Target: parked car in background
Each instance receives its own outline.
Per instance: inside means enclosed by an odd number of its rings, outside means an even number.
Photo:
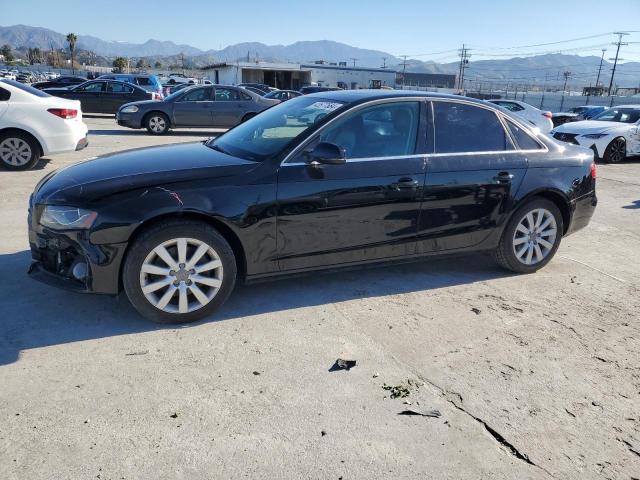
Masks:
[[[167,85],[163,87],[165,92],[165,97],[178,91],[188,88],[194,87],[196,85],[189,83],[178,83],[180,84],[168,85]]]
[[[271,108],[210,141],[132,150],[72,165],[42,181],[34,191],[30,205],[29,238],[33,261],[30,270],[31,277],[79,291],[117,295],[123,287],[133,306],[146,318],[163,323],[191,322],[211,314],[228,299],[236,282],[377,262],[402,261],[437,254],[492,250],[498,263],[507,270],[531,274],[552,260],[563,237],[587,225],[596,207],[594,155],[582,148],[560,145],[509,112],[472,99],[419,92],[359,90],[301,96]],[[311,125],[301,116],[313,108],[326,114]]]
[[[604,111],[609,107],[601,106],[580,106],[572,108],[565,112],[557,112],[552,114],[552,120],[554,127],[572,121],[587,120]]]
[[[280,102],[286,101],[299,96],[303,94],[292,90],[275,90],[277,91],[270,92],[264,95],[265,98],[269,98],[274,99],[282,101]]]
[[[33,87],[41,90],[47,88],[66,88],[78,85],[87,81],[87,79],[83,77],[77,76],[62,76],[49,80],[33,83]]]
[[[315,93],[332,91],[336,91],[343,90],[337,87],[315,86],[305,86],[299,89],[300,93],[304,95]]]
[[[0,79],[0,166],[10,170],[25,170],[34,166],[41,156],[79,150],[86,147],[88,129],[82,120],[82,113],[79,101],[58,98],[31,87],[12,80]]]
[[[157,76],[153,75],[133,74],[108,74],[99,76],[98,79],[116,80],[118,81],[125,82],[137,85],[147,91],[157,94],[156,100],[160,100],[164,97],[163,88]]]
[[[540,129],[542,133],[549,133],[553,127],[552,116],[551,112],[547,111],[543,111],[524,102],[515,100],[492,99],[488,102],[498,105],[508,110],[525,119]]]
[[[240,87],[248,91],[252,92],[257,95],[262,96],[264,97],[267,93],[267,92],[251,86],[247,86],[245,85]]]
[[[640,105],[622,105],[608,109],[589,120],[566,123],[552,130],[551,133],[554,138],[561,141],[590,148],[594,151],[596,157],[610,163],[618,163],[624,161],[628,156],[640,155]]]
[[[62,88],[54,89],[44,89],[43,91],[55,96],[78,100],[82,103],[82,110],[86,113],[103,113],[114,114],[124,104],[136,101],[158,99],[157,93],[147,91],[138,86],[124,82],[112,80],[92,80],[67,89]]]
[[[230,128],[250,118],[260,112],[278,103],[278,100],[266,99],[239,87],[214,85],[216,86],[194,86],[179,91],[159,102],[142,101],[123,105],[117,113],[116,118],[119,125],[137,129],[146,128],[149,133],[158,135],[166,133],[170,128],[191,127],[211,127]]]
[[[262,91],[264,95],[276,89],[268,85],[259,83],[241,83],[237,85],[243,87],[249,87]]]

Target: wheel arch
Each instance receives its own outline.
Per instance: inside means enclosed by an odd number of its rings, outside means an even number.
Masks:
[[[31,132],[22,128],[16,127],[8,127],[0,129],[0,135],[3,135],[7,133],[19,133],[27,135],[35,141],[39,148],[40,157],[41,155],[42,157],[45,153],[43,146],[43,142],[35,135]]]
[[[187,211],[183,212],[173,212],[161,214],[147,219],[136,227],[129,237],[124,255],[119,267],[118,278],[119,290],[122,290],[123,282],[122,276],[125,263],[132,244],[146,230],[161,222],[171,220],[190,220],[205,223],[215,229],[229,244],[235,256],[238,270],[238,278],[245,278],[247,269],[246,258],[246,251],[239,237],[229,225],[219,218],[193,211]]]
[[[530,193],[518,202],[517,208],[527,203],[535,198],[544,198],[554,203],[561,212],[563,221],[563,235],[567,233],[571,219],[571,205],[569,200],[563,192],[553,189],[540,189]]]
[[[161,110],[155,109],[145,113],[142,118],[142,127],[145,129],[148,118],[153,114],[162,114],[168,121],[168,127],[171,128],[173,127],[173,123],[172,116],[168,114],[168,113]]]

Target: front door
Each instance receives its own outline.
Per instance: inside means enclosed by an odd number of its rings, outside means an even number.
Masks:
[[[525,174],[528,164],[526,155],[517,150],[501,121],[493,110],[465,102],[437,100],[433,102],[434,153],[428,156],[428,164],[423,193],[423,202],[418,231],[418,253],[460,249],[477,245],[487,238],[500,223]]]
[[[134,87],[117,81],[115,82],[108,82],[106,92],[101,96],[102,104],[102,111],[106,113],[116,113],[121,106],[131,101],[132,95]]]
[[[279,265],[282,271],[367,261],[414,254],[420,207],[420,192],[425,172],[425,164],[423,135],[417,133],[423,129],[424,102],[414,101],[396,101],[387,101],[349,112],[331,122],[309,141],[301,151],[281,166],[278,175],[278,204],[277,237]],[[318,142],[329,142],[344,148],[347,160],[344,164],[311,166],[308,151]]]
[[[94,81],[96,82],[91,82],[75,89],[70,95],[71,98],[78,99],[81,103],[82,111],[86,113],[105,113],[102,104],[102,96],[106,89],[106,81]]]
[[[207,127],[211,126],[211,112],[213,103],[212,94],[214,89],[208,86],[190,89],[179,99],[174,104],[174,117],[173,122],[175,127]]]

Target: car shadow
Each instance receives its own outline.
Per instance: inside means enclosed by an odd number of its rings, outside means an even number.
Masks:
[[[351,300],[438,289],[450,286],[474,283],[512,275],[497,267],[488,256],[441,257],[420,262],[389,267],[372,267],[344,272],[307,275],[302,283],[299,279],[287,279],[250,285],[239,285],[225,305],[213,315],[195,324],[179,325],[157,325],[142,318],[132,307],[124,294],[117,297],[79,294],[53,288],[30,279],[26,273],[30,260],[30,252],[22,252],[0,255],[0,271],[15,273],[0,276],[0,291],[4,292],[0,300],[0,366],[18,361],[21,352],[33,349],[73,342],[168,329],[185,328],[204,323],[233,320],[244,317]]]
[[[640,209],[640,200],[634,200],[636,201],[632,201],[630,205],[625,205],[621,208],[628,209]]]

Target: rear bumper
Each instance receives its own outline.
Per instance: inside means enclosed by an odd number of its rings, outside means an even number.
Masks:
[[[42,143],[43,153],[45,155],[55,154],[80,150],[88,145],[88,127],[83,121],[65,120],[62,126],[55,129],[55,134],[48,132]]]
[[[583,196],[577,199],[573,202],[573,210],[569,227],[566,233],[567,236],[587,226],[595,211],[598,202],[595,190],[590,193]]]

